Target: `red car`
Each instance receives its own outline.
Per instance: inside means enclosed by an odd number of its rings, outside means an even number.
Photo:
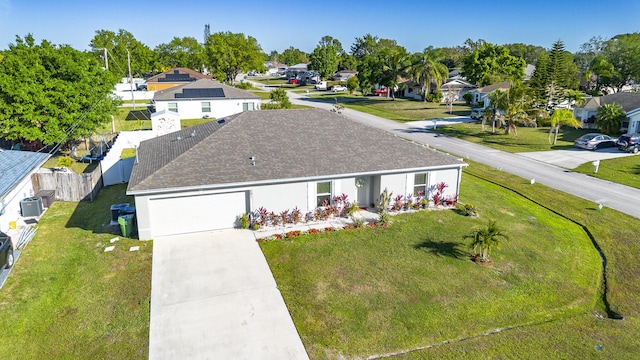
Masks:
[[[388,92],[387,93],[387,89],[381,88],[383,89],[375,89],[373,92],[374,95],[379,96],[386,96]]]
[[[299,80],[297,79],[290,79],[289,82],[289,84],[299,84]]]

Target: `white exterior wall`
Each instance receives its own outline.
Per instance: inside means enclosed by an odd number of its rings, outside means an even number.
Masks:
[[[338,196],[344,193],[348,196],[348,201],[353,202],[357,197],[357,189],[355,185],[355,178],[351,177],[352,178],[346,178],[335,181],[339,183],[339,192],[331,195]]]
[[[18,220],[21,215],[20,202],[25,198],[33,196],[34,192],[31,180],[31,175],[37,170],[35,170],[27,176],[12,190],[5,196],[0,205],[0,211],[2,211],[2,215],[0,215],[0,231],[7,232],[9,228],[9,222]]]
[[[169,109],[168,103],[177,103],[178,111],[181,119],[189,119],[202,118],[206,115],[211,118],[219,119],[224,117],[243,112],[243,103],[253,103],[255,111],[260,109],[260,99],[231,99],[217,100],[213,99],[195,100],[183,100],[178,99],[174,100],[156,100],[155,104],[156,112]],[[202,113],[202,102],[210,102],[210,112]]]
[[[377,198],[386,188],[388,191],[393,193],[393,197],[400,195],[407,195],[409,187],[408,179],[409,177],[413,178],[413,174],[394,174],[390,175],[380,175],[380,193],[375,194]],[[411,187],[414,185],[412,180]]]
[[[270,211],[278,213],[285,210],[291,210],[297,206],[302,211],[308,211],[308,198],[307,193],[308,189],[307,182],[296,183],[258,186],[251,188],[250,210],[255,212],[259,207],[263,207]]]
[[[450,169],[446,170],[433,171],[431,173],[430,171],[428,180],[429,182],[428,187],[432,190],[437,183],[443,182],[449,186],[445,189],[443,194],[445,197],[450,196],[455,196],[459,191],[459,182],[462,173],[461,169]]]
[[[595,123],[585,123],[590,117],[595,116],[597,111],[596,109],[576,108],[574,110],[574,115],[576,119],[580,121],[583,125],[583,128],[588,129],[596,129],[597,127]]]

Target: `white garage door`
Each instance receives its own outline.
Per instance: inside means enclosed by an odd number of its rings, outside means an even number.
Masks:
[[[246,192],[234,192],[230,193],[199,195],[154,199],[150,200],[149,209],[151,232],[153,237],[212,230],[230,228],[234,227],[237,216],[247,211]]]

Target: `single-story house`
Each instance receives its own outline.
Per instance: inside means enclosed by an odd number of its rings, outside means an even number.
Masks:
[[[201,79],[211,79],[211,75],[206,75],[188,68],[175,68],[154,76],[146,80],[147,90],[152,91],[156,91],[165,90],[170,88],[188,83],[194,82]]]
[[[601,105],[615,103],[619,104],[627,114],[627,118],[622,122],[621,130],[630,133],[640,132],[640,93],[630,92],[620,92],[599,97],[591,97],[583,106],[574,108],[574,114],[577,120],[581,121],[584,128],[591,129],[597,129],[596,120],[597,110]]]
[[[446,99],[448,93],[452,93],[455,100],[459,100],[463,98],[463,95],[477,88],[476,86],[466,81],[459,79],[451,79],[440,86],[440,90],[443,94]]]
[[[422,100],[423,99],[421,94],[422,88],[420,84],[412,80],[408,80],[399,83],[399,86],[402,90],[402,97],[407,98],[418,100]]]
[[[49,158],[49,154],[25,151],[11,150],[4,150],[0,149],[0,230],[7,232],[10,226],[10,222],[17,221],[21,216],[21,210],[20,203],[23,199],[35,196],[31,178]]]
[[[274,61],[268,61],[264,63],[267,70],[267,75],[269,75],[273,76],[279,74],[283,74],[285,73],[287,69],[287,65],[286,64],[282,64]]]
[[[209,118],[221,118],[245,111],[259,110],[261,98],[253,93],[223,84],[215,80],[207,79],[201,79],[187,84],[156,92],[154,96],[155,112],[170,111],[178,114],[180,119]]]
[[[288,67],[286,71],[286,76],[288,81],[295,80],[301,81],[303,76],[308,70],[308,65],[304,63],[301,63]]]
[[[476,105],[483,104],[483,109],[489,106],[490,101],[488,97],[488,94],[497,90],[505,91],[509,90],[510,86],[510,81],[505,81],[503,82],[486,86],[470,90],[469,92],[472,96],[472,105]]]
[[[347,81],[349,78],[357,76],[358,72],[354,70],[340,70],[335,73],[331,78],[335,81]]]
[[[466,165],[462,160],[380,130],[350,120],[340,114],[318,109],[300,109],[245,112],[223,120],[209,122],[142,142],[138,150],[138,162],[134,166],[126,193],[135,197],[139,238],[143,240],[168,235],[228,228],[234,227],[238,216],[264,207],[269,211],[279,212],[297,207],[304,213],[314,210],[325,200],[344,193],[361,207],[374,207],[385,188],[397,195],[417,194],[421,191],[430,194],[437,183],[446,182],[445,196],[454,196],[459,193],[462,170]]]

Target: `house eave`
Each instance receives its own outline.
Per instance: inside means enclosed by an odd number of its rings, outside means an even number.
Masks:
[[[321,180],[349,178],[359,176],[391,175],[424,171],[433,171],[449,169],[460,169],[469,165],[459,158],[460,163],[456,164],[422,167],[367,172],[349,173],[319,176],[262,180],[258,181],[212,184],[182,187],[175,187],[159,189],[137,190],[127,190],[126,194],[134,196],[139,195],[149,195],[196,191],[219,190],[256,186],[304,182],[311,182]]]

